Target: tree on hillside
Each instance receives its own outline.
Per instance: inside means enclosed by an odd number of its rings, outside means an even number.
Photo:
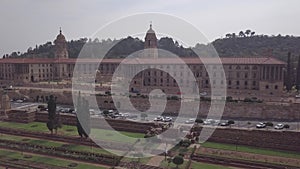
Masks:
[[[52,134],[53,134],[53,130],[55,130],[56,135],[57,133],[57,129],[60,128],[61,128],[60,119],[59,114],[56,113],[56,101],[53,96],[54,95],[50,95],[50,100],[49,98],[47,109],[48,107],[48,119],[47,126],[51,133]]]
[[[251,36],[254,36],[255,34],[254,30],[252,33],[251,31]]]
[[[227,38],[231,38],[232,36],[232,34],[228,33],[224,36]]]
[[[299,92],[300,90],[300,56],[299,54],[298,61],[297,71],[296,80],[296,87]]]
[[[234,33],[233,32],[231,36],[233,37],[231,38],[236,38],[236,34]]]
[[[239,37],[245,37],[245,35],[243,31],[240,31],[239,33]]]
[[[245,32],[246,35],[249,36],[251,35],[252,31],[249,29],[248,28]]]
[[[245,32],[245,33],[248,37],[251,33],[251,30],[247,29]]]
[[[293,69],[292,71],[291,56],[291,52],[288,52],[287,63],[287,69],[286,73],[285,82],[286,90],[289,91],[292,89],[292,84],[293,86],[292,81],[292,77],[293,79],[292,75],[293,71],[292,73]]]

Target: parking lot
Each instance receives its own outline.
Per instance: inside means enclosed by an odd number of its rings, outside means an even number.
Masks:
[[[233,124],[226,126],[218,126],[220,127],[226,127],[239,128],[248,129],[269,130],[275,130],[274,127],[275,126],[280,123],[285,125],[285,124],[289,125],[289,129],[282,129],[285,130],[289,130],[300,131],[300,122],[288,122],[280,121],[274,122],[276,121],[260,120],[261,121],[255,120],[234,120],[233,118],[234,124]],[[126,112],[122,112],[117,115],[116,114],[116,118],[120,118],[130,120],[143,122],[148,121],[153,121],[159,116],[161,115],[157,114],[148,114],[146,118],[142,118],[140,114],[141,113]],[[42,103],[25,102],[17,101],[12,101],[11,103],[11,107],[15,109],[36,109],[38,105],[41,105]],[[176,118],[171,116],[166,122],[174,122],[176,119],[176,123],[180,124],[181,125],[187,125],[187,121],[191,120],[191,117],[181,117],[177,119]],[[62,105],[57,105],[57,110],[61,113],[70,113],[75,114],[74,108],[72,106]],[[103,118],[102,111],[100,111],[96,109],[90,109],[91,117],[94,118]],[[265,128],[261,128],[257,129],[256,125],[261,122],[265,122],[263,123],[269,122],[273,124],[273,127],[269,126],[263,127]],[[217,122],[220,124],[232,119],[222,119]],[[209,126],[217,126],[219,125],[217,124],[206,124]],[[206,119],[201,119],[205,122]],[[164,121],[162,120],[157,120],[160,121]]]

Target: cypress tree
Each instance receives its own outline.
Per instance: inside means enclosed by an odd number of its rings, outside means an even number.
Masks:
[[[56,120],[55,121],[56,117],[56,103],[54,99],[53,95],[51,95],[49,100],[48,103],[48,107],[47,105],[48,111],[48,119],[47,126],[51,133],[52,135],[53,133],[53,129],[57,129]]]
[[[77,130],[80,137],[83,137],[88,138],[90,133],[90,120],[89,105],[87,100],[81,97],[80,92],[77,99],[77,110],[76,114],[77,116]]]

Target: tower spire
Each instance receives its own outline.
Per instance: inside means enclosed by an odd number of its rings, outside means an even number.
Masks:
[[[59,30],[60,34],[62,34],[62,30],[60,26]]]
[[[150,21],[150,29],[152,29],[152,21]]]

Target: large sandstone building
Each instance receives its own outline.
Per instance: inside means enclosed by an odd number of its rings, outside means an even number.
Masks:
[[[151,25],[145,37],[145,49],[147,49],[145,53],[146,57],[132,59],[126,63],[127,71],[133,70],[139,67],[148,68],[135,76],[131,83],[130,91],[135,92],[148,92],[155,88],[159,87],[168,92],[175,93],[179,90],[177,84],[183,85],[193,90],[198,86],[200,91],[207,90],[214,84],[219,83],[226,83],[228,89],[237,90],[246,90],[259,91],[267,93],[279,93],[283,90],[284,68],[287,64],[272,57],[220,58],[222,65],[216,63],[214,58],[182,58],[182,62],[177,62],[170,58],[162,58],[158,56],[157,41],[156,35]],[[0,83],[5,84],[16,84],[20,85],[40,82],[45,81],[49,81],[72,80],[75,63],[82,71],[82,76],[97,73],[98,81],[103,81],[102,77],[111,77],[123,59],[103,59],[100,65],[97,59],[77,59],[69,58],[65,36],[60,31],[54,42],[55,46],[55,58],[10,58],[0,59]],[[207,70],[211,71],[220,69],[223,66],[225,74],[220,76],[225,76],[226,80],[216,81],[213,77],[219,75],[211,74],[210,78]],[[193,74],[191,74],[184,70],[182,63],[185,63]],[[173,74],[169,74],[163,71],[157,69],[173,69]],[[194,76],[196,80],[191,82],[183,77]],[[175,81],[173,77],[178,77],[179,81]]]

